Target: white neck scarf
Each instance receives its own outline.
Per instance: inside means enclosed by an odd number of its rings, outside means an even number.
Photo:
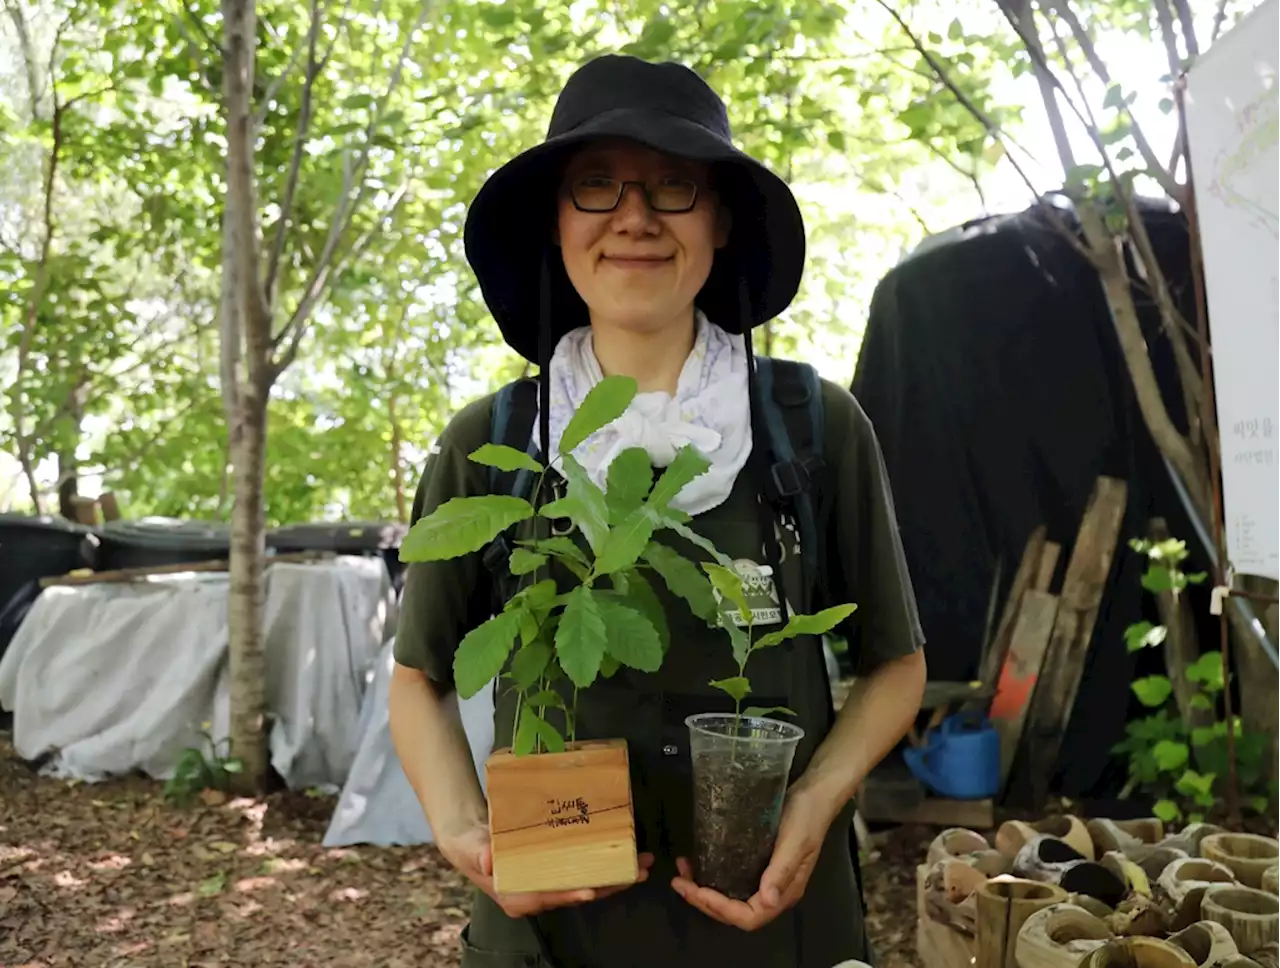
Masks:
[[[748,367],[744,337],[727,333],[698,310],[695,315],[696,341],[683,367],[674,397],[663,391],[639,392],[621,417],[588,438],[573,451],[593,481],[605,489],[609,465],[624,449],[643,447],[656,468],[669,465],[681,447],[691,444],[712,464],[709,470],[684,487],[671,505],[694,516],[724,503],[750,454],[752,445],[748,403]],[[550,361],[549,416],[551,447],[556,452],[566,426],[590,389],[604,377],[593,349],[591,327],[581,327],[566,334],[559,342]]]

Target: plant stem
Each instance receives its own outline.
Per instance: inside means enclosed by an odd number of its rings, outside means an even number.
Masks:
[[[569,741],[572,743],[576,742],[576,720],[578,697],[578,688],[576,684],[573,691],[572,710],[568,717],[568,722],[570,738]]]
[[[521,689],[518,693],[516,712],[513,720],[512,737],[511,741],[512,751],[514,752],[516,745],[516,738],[518,734],[520,719],[523,711],[525,692]]]

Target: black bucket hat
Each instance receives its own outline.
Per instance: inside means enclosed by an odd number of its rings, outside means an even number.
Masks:
[[[712,164],[718,192],[731,211],[732,223],[727,245],[716,252],[711,272],[694,304],[726,331],[738,334],[778,316],[795,299],[806,258],[802,213],[785,181],[733,145],[727,111],[721,99],[697,73],[677,63],[651,63],[631,56],[607,55],[588,62],[572,75],[558,98],[545,141],[517,156],[492,174],[469,207],[464,233],[465,253],[506,342],[526,359],[546,367],[551,350],[568,331],[588,324],[587,308],[567,277],[560,255],[551,253],[551,223],[562,165],[573,148],[597,139],[626,138],[663,153]]]

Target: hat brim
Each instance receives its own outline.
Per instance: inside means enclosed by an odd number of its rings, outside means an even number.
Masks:
[[[787,184],[765,166],[701,126],[667,113],[623,108],[597,115],[573,130],[551,138],[513,158],[492,174],[469,207],[464,233],[465,250],[485,300],[509,346],[530,362],[539,362],[539,310],[541,266],[545,257],[550,271],[552,346],[566,333],[589,322],[586,307],[568,279],[560,256],[548,257],[560,164],[568,153],[585,143],[607,138],[624,138],[667,154],[717,166],[717,188],[732,213],[728,243],[717,252],[709,278],[694,303],[724,330],[737,333],[775,318],[792,302],[799,288],[805,259],[805,236],[801,211]]]

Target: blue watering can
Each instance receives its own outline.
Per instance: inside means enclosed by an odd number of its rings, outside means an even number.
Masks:
[[[989,720],[983,716],[959,714],[945,718],[938,729],[928,732],[923,747],[903,749],[903,757],[913,775],[936,794],[956,800],[976,800],[994,797],[1000,790],[1000,749],[999,736]]]

